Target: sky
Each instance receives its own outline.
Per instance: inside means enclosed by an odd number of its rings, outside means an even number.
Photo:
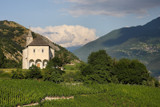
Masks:
[[[81,46],[102,36],[108,33],[113,30],[118,29],[122,27],[128,27],[132,26],[143,25],[152,20],[160,16],[160,0],[0,0],[0,20],[5,20],[14,21],[26,27],[31,29],[32,31],[36,32],[45,36],[54,42],[64,47],[72,47]]]

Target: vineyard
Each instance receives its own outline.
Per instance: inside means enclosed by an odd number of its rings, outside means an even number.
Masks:
[[[100,106],[98,107],[115,106],[146,106],[160,106],[160,89],[158,88],[144,86],[132,85],[111,84],[103,85],[94,84],[94,85],[72,84],[56,84],[52,82],[41,81],[33,80],[0,80],[0,106],[9,107],[13,106],[22,105],[38,102],[39,102],[39,105],[35,106],[41,107],[39,106],[48,107],[53,107],[51,106],[58,107],[95,107]],[[47,96],[60,96],[58,97],[65,96],[74,96],[74,99],[67,99],[52,101],[47,101],[41,102],[42,99],[46,97]]]

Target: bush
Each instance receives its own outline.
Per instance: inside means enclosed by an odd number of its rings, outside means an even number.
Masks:
[[[26,72],[26,78],[34,79],[38,79],[42,78],[41,72],[39,67],[38,67],[34,65],[31,66],[33,67],[30,67],[28,72]]]
[[[49,61],[46,68],[55,68],[58,67],[56,68],[62,67],[63,64],[60,58],[56,57],[55,57]]]
[[[90,75],[94,73],[94,71],[93,67],[89,64],[81,63],[80,67],[81,73],[84,77],[85,76]]]
[[[17,69],[15,72],[13,69],[11,76],[12,79],[24,79],[25,77],[25,75],[21,69]]]
[[[53,68],[47,68],[43,71],[45,71],[44,74],[43,80],[44,78],[45,82],[46,80],[51,81],[57,83],[63,82],[63,79],[62,74],[65,72],[59,69]]]

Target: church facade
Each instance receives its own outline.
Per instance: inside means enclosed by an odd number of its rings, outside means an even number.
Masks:
[[[45,68],[49,60],[53,58],[55,55],[55,50],[50,46],[48,42],[43,39],[43,38],[39,36],[34,39],[33,39],[31,31],[30,30],[26,38],[26,47],[23,51],[23,58],[22,65],[23,63],[22,68],[25,69],[29,69],[32,65],[36,65],[38,67],[42,69]]]

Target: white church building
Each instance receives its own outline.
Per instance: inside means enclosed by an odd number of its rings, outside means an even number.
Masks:
[[[53,58],[55,55],[55,50],[52,45],[51,47],[50,44],[50,43],[40,36],[38,36],[34,39],[33,39],[31,31],[30,30],[26,38],[26,47],[23,51],[23,59],[22,64],[23,62],[22,68],[25,69],[29,69],[32,65],[36,65],[36,66],[41,68],[41,69],[45,68],[49,60]]]

